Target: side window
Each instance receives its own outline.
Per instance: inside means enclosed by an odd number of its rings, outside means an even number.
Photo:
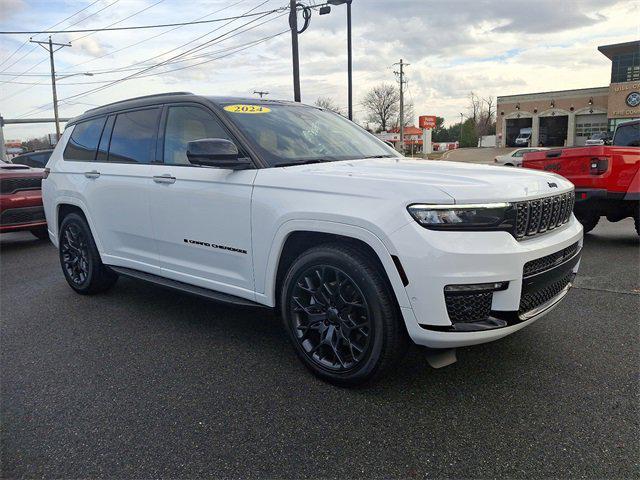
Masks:
[[[65,160],[82,161],[93,161],[95,157],[98,144],[105,121],[105,117],[103,117],[79,123],[75,126],[71,136],[65,148],[63,156]]]
[[[513,157],[522,157],[525,152],[523,150],[519,150],[515,152],[514,151]]]
[[[110,143],[108,158],[108,162],[141,163],[146,164],[155,160],[156,135],[158,122],[160,114],[160,108],[150,109],[121,113],[116,116]]]
[[[620,127],[616,130],[613,144],[616,146],[640,146],[640,123],[636,123],[632,124],[626,125]]]
[[[45,152],[43,153],[36,153],[32,154],[25,158],[25,161],[21,163],[29,166],[37,168],[44,168],[50,156],[50,152]]]
[[[186,155],[187,146],[188,142],[199,139],[208,138],[223,138],[232,140],[218,120],[210,113],[203,109],[197,107],[185,106],[175,106],[168,109],[164,141],[164,164],[170,164],[189,165],[190,163]]]

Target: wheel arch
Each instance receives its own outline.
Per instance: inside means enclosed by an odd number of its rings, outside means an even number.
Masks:
[[[370,231],[360,227],[332,222],[292,220],[281,226],[275,236],[267,263],[265,275],[264,294],[257,293],[260,302],[272,306],[276,306],[281,281],[292,262],[303,252],[318,245],[338,241],[352,244],[364,249],[372,255],[388,282],[400,307],[406,307],[410,306],[405,287],[406,278],[399,260],[380,238]]]
[[[98,236],[93,222],[90,216],[87,212],[86,206],[76,198],[70,197],[61,198],[56,204],[55,213],[55,220],[53,223],[55,226],[55,234],[56,242],[58,241],[60,227],[65,216],[73,212],[80,214],[86,220],[99,252],[102,252],[102,245]]]

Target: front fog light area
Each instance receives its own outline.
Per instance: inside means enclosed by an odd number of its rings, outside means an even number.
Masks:
[[[494,292],[508,289],[509,282],[488,282],[490,283],[448,285],[444,287],[445,301],[448,315],[455,331],[476,331],[502,327],[506,325],[506,321],[491,318],[491,309]]]

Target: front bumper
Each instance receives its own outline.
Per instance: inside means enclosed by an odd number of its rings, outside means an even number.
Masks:
[[[417,223],[407,225],[393,234],[392,240],[409,281],[406,289],[411,306],[401,309],[410,335],[415,343],[433,348],[450,348],[487,342],[503,337],[520,329],[546,314],[565,296],[579,267],[582,238],[582,226],[572,215],[570,221],[563,226],[540,236],[521,241],[504,232],[440,232],[423,229]],[[508,282],[508,287],[493,292],[489,301],[492,321],[484,325],[457,327],[449,315],[444,290],[447,285],[483,284],[492,282]],[[524,278],[523,271],[525,264],[554,254],[577,244],[577,253],[533,277]],[[526,295],[533,295],[535,302]]]
[[[25,191],[20,191],[12,194],[0,195],[0,233],[4,233],[23,230],[28,230],[41,227],[46,225],[46,223],[40,190],[29,190]]]

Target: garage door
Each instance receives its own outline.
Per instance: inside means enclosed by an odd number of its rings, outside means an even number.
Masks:
[[[586,114],[584,115],[576,115],[576,125],[574,145],[579,146],[585,145],[586,140],[590,138],[593,134],[607,131],[608,129],[607,114]]]

